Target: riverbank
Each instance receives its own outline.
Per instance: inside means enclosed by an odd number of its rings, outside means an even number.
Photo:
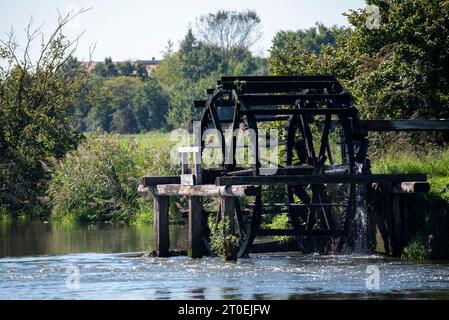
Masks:
[[[144,197],[136,192],[140,177],[147,175],[179,175],[179,166],[171,162],[170,151],[175,142],[171,141],[168,133],[150,132],[145,134],[129,135],[118,135],[89,133],[79,147],[59,162],[54,162],[50,169],[52,176],[46,196],[42,200],[42,207],[37,208],[35,217],[45,220],[55,220],[77,222],[122,222],[134,225],[148,225],[152,223],[153,200],[149,197]],[[372,162],[372,172],[377,173],[427,173],[431,189],[429,193],[413,195],[409,197],[414,224],[409,226],[408,235],[410,240],[403,257],[406,259],[417,260],[449,258],[449,236],[445,233],[449,228],[449,150],[435,151],[426,154],[411,151],[398,153],[394,148],[380,155],[376,155]],[[180,210],[183,206],[181,198],[171,202],[170,213],[170,223],[175,224],[185,222]],[[263,223],[272,227],[280,226],[285,227],[288,219],[284,214]],[[3,220],[8,220],[9,215],[6,209],[1,209],[0,216]],[[22,219],[30,215],[22,214],[18,219]]]
[[[391,151],[375,160],[373,163],[373,173],[426,173],[428,176],[428,181],[431,187],[430,191],[426,193],[414,194],[408,196],[409,213],[409,221],[414,222],[408,224],[407,234],[410,241],[404,251],[403,258],[413,260],[438,259],[449,259],[449,235],[446,230],[449,230],[449,150],[431,151],[425,154],[418,154],[409,152],[395,153]]]

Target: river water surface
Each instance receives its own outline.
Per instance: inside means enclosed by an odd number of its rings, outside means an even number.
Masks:
[[[130,226],[122,224],[106,224],[86,225],[42,222],[14,223],[0,221],[0,299],[297,299],[320,298],[351,298],[368,299],[387,298],[391,299],[416,298],[428,299],[437,298],[449,299],[449,262],[408,263],[394,259],[388,259],[378,256],[330,256],[287,254],[265,254],[253,255],[248,259],[242,259],[235,263],[226,263],[217,258],[208,258],[193,260],[186,257],[161,258],[139,257],[131,253],[151,250],[151,226]],[[187,235],[186,227],[171,227],[172,248],[185,248]],[[378,273],[378,288],[372,277]]]

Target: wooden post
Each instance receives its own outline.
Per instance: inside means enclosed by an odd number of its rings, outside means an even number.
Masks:
[[[387,183],[386,183],[383,192],[382,190],[383,196],[383,210],[385,221],[388,231],[388,244],[389,250],[388,254],[394,256],[396,253],[395,245],[394,240],[393,220],[392,209],[392,201],[391,184]]]
[[[154,196],[154,212],[153,217],[154,239],[155,249],[158,257],[168,257],[170,244],[169,243],[169,225],[168,212],[169,196]]]
[[[393,255],[398,256],[400,255],[404,246],[403,239],[404,238],[402,221],[401,212],[401,207],[400,196],[396,195],[392,195],[392,208],[391,215],[392,213],[393,231]]]
[[[222,222],[226,217],[227,217],[230,224],[230,232],[234,232],[234,223],[235,205],[235,201],[234,197],[220,197],[221,215]]]
[[[191,196],[188,201],[189,203],[189,223],[188,238],[189,246],[188,250],[190,258],[201,258],[204,253],[204,245],[202,237],[203,235],[202,205],[202,198],[197,196]]]

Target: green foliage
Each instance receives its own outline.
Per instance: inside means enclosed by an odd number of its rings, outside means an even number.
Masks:
[[[157,82],[154,78],[150,78],[141,85],[134,96],[133,105],[133,113],[137,123],[138,130],[142,132],[152,130],[164,128],[166,120],[165,118],[168,106],[168,99]]]
[[[170,158],[171,144],[166,135],[159,133],[149,133],[144,135],[130,136],[124,136],[103,134],[99,135],[95,134],[89,136],[79,146],[77,150],[68,153],[64,159],[54,162],[52,178],[49,184],[48,194],[53,215],[57,217],[69,217],[81,221],[98,221],[111,220],[132,221],[136,223],[152,223],[152,199],[138,195],[137,188],[139,179],[145,175],[176,175],[179,166],[172,163]],[[170,206],[170,221],[179,222],[179,210],[174,206]]]
[[[99,129],[107,132],[126,133],[136,133],[162,129],[162,130],[189,126],[192,119],[199,116],[198,111],[194,109],[193,100],[204,99],[206,89],[213,87],[222,75],[265,75],[268,70],[266,59],[253,56],[248,49],[257,37],[257,30],[261,19],[252,11],[243,12],[221,11],[216,13],[199,18],[197,35],[190,28],[181,43],[179,51],[173,52],[173,44],[169,42],[162,60],[154,72],[148,74],[144,65],[130,61],[114,62],[110,56],[102,62],[96,64],[92,72],[93,76],[80,97],[72,116],[77,122],[77,129],[84,131],[93,131]],[[206,36],[226,27],[228,36],[225,42],[216,42],[216,38]]]
[[[171,42],[167,48],[163,59],[155,71],[153,75],[168,98],[167,124],[172,128],[187,127],[192,119],[198,116],[198,111],[194,109],[193,100],[205,98],[206,89],[215,87],[216,82],[223,74],[230,75],[262,75],[267,73],[266,59],[254,57],[245,46],[234,46],[227,50],[211,42],[199,41],[190,28],[181,43],[179,51],[173,52]]]
[[[105,79],[96,83],[95,89],[90,92],[89,100],[92,102],[92,108],[89,112],[87,119],[90,128],[100,129],[108,132],[113,131],[120,133],[133,133],[137,132],[137,123],[133,111],[133,100],[142,83],[138,78],[121,76]]]
[[[289,51],[289,46],[293,43],[297,44],[299,47],[313,53],[318,54],[321,52],[321,45],[329,45],[334,46],[336,41],[335,36],[335,31],[321,23],[316,23],[315,27],[308,28],[308,29],[293,31],[281,31],[277,32],[272,42],[273,42],[272,47],[277,50]]]
[[[88,140],[83,141],[76,150],[68,153],[65,158],[55,164],[53,177],[50,183],[48,192],[53,211],[57,215],[64,215],[73,214],[80,220],[90,221],[95,220],[126,219],[130,216],[130,213],[139,207],[137,189],[139,174],[130,155],[137,146],[130,144],[125,148],[120,145],[117,137],[103,135],[98,137],[94,136]]]
[[[226,261],[233,261],[237,259],[239,241],[238,237],[234,235],[231,229],[230,225],[230,221],[228,217],[226,217],[217,224],[211,224],[210,228],[211,230],[211,237],[210,235],[211,243],[211,247],[216,254],[221,257]]]
[[[233,50],[242,48],[247,49],[251,47],[260,37],[260,18],[255,11],[249,10],[241,12],[220,10],[215,13],[208,13],[210,14],[200,16],[197,22],[197,28],[200,41],[204,43],[209,44],[222,50],[225,54],[229,56]]]
[[[70,57],[74,44],[62,34],[61,29],[70,19],[70,15],[60,18],[58,26],[47,42],[39,43],[37,51],[30,52],[39,29],[33,32],[31,24],[25,29],[28,40],[24,48],[19,47],[12,31],[7,39],[0,41],[0,191],[0,204],[15,216],[22,211],[28,211],[40,204],[48,176],[46,169],[49,157],[59,158],[76,145],[80,137],[71,124],[71,109],[75,104],[87,78],[87,73]],[[37,56],[36,60],[32,60],[31,56]]]
[[[93,70],[94,75],[105,78],[108,77],[114,77],[119,75],[119,72],[116,65],[113,62],[111,57],[106,57],[104,63],[99,63],[95,65],[94,72]]]
[[[405,247],[403,252],[401,256],[402,259],[410,261],[423,261],[427,259],[428,259],[430,250],[428,246],[420,237],[417,237],[414,239]]]
[[[449,5],[448,1],[420,0],[395,0],[389,1],[373,0],[367,2],[380,7],[381,21],[379,29],[367,28],[365,24],[369,14],[364,10],[350,11],[347,15],[352,28],[341,30],[335,33],[336,45],[322,45],[319,55],[305,47],[301,41],[290,39],[283,46],[289,48],[285,51],[275,47],[271,50],[270,65],[273,74],[334,74],[354,96],[364,118],[449,118],[449,60],[448,53],[449,41],[447,25],[447,18],[449,14]]]
[[[289,229],[291,228],[291,224],[289,222],[289,218],[287,213],[282,213],[273,217],[271,223],[266,224],[265,227],[271,229]],[[289,240],[294,238],[295,237],[287,236],[275,236],[274,238],[278,240]]]
[[[139,77],[123,76],[118,76],[107,78],[95,78],[91,81],[83,99],[84,101],[85,111],[81,112],[83,118],[85,122],[85,129],[95,130],[98,129],[109,132],[126,133],[133,133],[149,131],[153,129],[160,129],[165,127],[165,118],[168,101],[155,79],[149,78],[144,82]]]
[[[449,258],[449,236],[447,232],[449,229],[449,150],[438,152],[434,151],[423,154],[402,152],[399,154],[391,150],[387,155],[374,160],[373,172],[378,173],[424,173],[428,174],[428,180],[431,186],[430,192],[422,194],[417,194],[409,195],[408,199],[410,210],[410,221],[415,222],[409,228],[407,233],[421,239],[425,238],[431,240],[429,246],[430,249],[426,256],[433,259],[445,259]],[[415,238],[409,245],[410,246],[409,253],[415,251],[419,247]]]
[[[104,61],[96,64],[93,73],[96,77],[104,78],[120,76],[138,76],[142,80],[148,80],[148,74],[145,66],[140,63],[136,62],[127,61],[116,63],[114,63],[111,57],[107,57]]]

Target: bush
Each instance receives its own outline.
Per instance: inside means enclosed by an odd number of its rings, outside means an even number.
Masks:
[[[415,237],[404,249],[404,250],[401,256],[402,259],[412,261],[423,261],[427,259],[428,259],[430,250],[428,245],[423,241],[421,237]]]
[[[88,136],[80,145],[77,150],[70,152],[60,161],[55,161],[52,167],[52,178],[49,185],[48,193],[53,216],[62,217],[83,221],[96,221],[115,220],[130,221],[147,224],[152,222],[152,208],[153,202],[151,198],[138,195],[137,188],[140,178],[145,175],[174,175],[179,174],[179,165],[172,163],[170,157],[172,143],[168,139],[168,135],[154,132],[140,135],[125,135],[93,134]],[[170,222],[179,222],[181,216],[175,203],[171,200],[170,213]]]
[[[291,226],[289,222],[289,218],[287,213],[284,212],[273,217],[271,223],[267,224],[266,225],[267,228],[272,229],[289,229]],[[290,236],[275,236],[274,239],[281,240],[290,240],[295,238],[291,236]]]
[[[237,255],[239,247],[239,241],[238,237],[234,235],[231,231],[229,218],[226,217],[216,225],[213,225],[210,227],[211,231],[211,247],[218,256],[222,257],[224,261],[233,261],[237,259]]]
[[[138,199],[137,186],[140,173],[133,160],[132,155],[136,147],[135,144],[129,144],[125,147],[120,145],[118,136],[112,135],[98,135],[83,141],[75,151],[68,153],[64,159],[54,163],[52,178],[50,182],[48,193],[53,214],[57,216],[66,215],[72,215],[78,220],[90,221],[95,220],[108,220],[112,219],[129,220],[141,208],[142,204]]]

